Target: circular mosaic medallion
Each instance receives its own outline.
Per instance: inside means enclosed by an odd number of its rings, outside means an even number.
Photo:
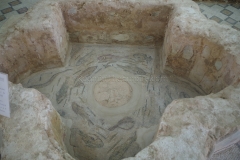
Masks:
[[[97,102],[106,107],[113,108],[121,106],[125,104],[131,99],[132,95],[132,89],[128,82],[127,82],[122,79],[116,78],[106,78],[97,83],[94,88],[94,96]]]

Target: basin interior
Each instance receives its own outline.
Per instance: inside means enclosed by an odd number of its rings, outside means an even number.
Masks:
[[[41,1],[20,19],[19,23],[11,21],[1,28],[0,44],[0,68],[1,72],[7,73],[10,81],[14,83],[22,83],[24,87],[35,89],[27,89],[15,84],[10,83],[11,109],[20,109],[10,113],[14,118],[1,120],[4,131],[2,158],[11,159],[52,159],[69,159],[64,146],[75,159],[91,160],[96,159],[119,159],[137,154],[135,159],[203,159],[209,156],[215,142],[239,128],[239,85],[240,65],[239,48],[240,34],[229,27],[222,26],[206,19],[201,13],[197,5],[190,0],[160,0],[156,1],[114,0],[109,1],[99,0],[72,0],[68,1],[60,0]],[[218,151],[228,145],[228,140],[216,147]],[[198,87],[208,93],[217,93],[206,96],[194,97],[204,94]],[[42,96],[35,88],[47,96]],[[194,86],[191,82],[199,87]]]
[[[71,43],[72,50],[67,56],[64,67],[45,70],[35,73],[26,78],[21,81],[24,87],[37,89],[49,98],[56,109],[61,116],[66,128],[65,133],[64,141],[68,151],[75,159],[118,159],[133,156],[152,142],[158,128],[160,119],[167,105],[171,103],[174,99],[194,97],[205,94],[198,87],[169,73],[165,73],[161,72],[160,62],[161,46],[147,46],[131,45],[109,44],[95,44]]]

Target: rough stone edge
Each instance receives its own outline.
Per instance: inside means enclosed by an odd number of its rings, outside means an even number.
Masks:
[[[163,48],[163,67],[169,67],[165,69],[171,72],[175,72],[170,68],[175,64],[167,62],[170,55],[172,54],[171,47],[173,41],[179,41],[179,46],[184,47],[184,39],[196,37],[200,39],[204,39],[208,41],[217,47],[218,46],[222,47],[221,51],[225,57],[229,54],[229,60],[231,64],[224,68],[219,71],[215,71],[215,76],[220,76],[216,81],[204,75],[202,76],[210,82],[205,81],[201,84],[194,79],[190,77],[190,73],[192,68],[184,68],[185,73],[177,75],[191,81],[198,86],[201,85],[206,87],[202,88],[206,93],[217,92],[230,85],[238,81],[239,76],[233,76],[238,74],[240,67],[240,42],[240,32],[226,25],[221,25],[213,21],[207,19],[199,10],[199,8],[196,3],[190,2],[188,3],[182,3],[176,4],[172,13],[166,32]],[[192,44],[193,48],[198,48],[198,44]],[[188,63],[188,66],[191,66],[191,59]],[[201,53],[196,53],[199,54],[193,56],[201,56]],[[196,62],[192,65],[195,66]],[[182,50],[178,52],[183,52]],[[175,71],[178,72],[178,68],[177,70]],[[231,74],[230,72],[231,67]],[[224,80],[227,79],[228,81]]]
[[[141,151],[134,157],[125,159],[131,160],[138,159],[136,160],[142,159],[146,160],[155,159],[167,160],[168,159],[180,159],[178,160],[187,159],[191,160],[194,159],[207,159],[213,149],[213,145],[219,140],[240,128],[239,97],[240,85],[234,85],[226,88],[218,93],[205,96],[188,99],[181,99],[173,101],[170,105],[168,105],[160,121],[159,130],[153,143]],[[180,33],[174,38],[178,38],[186,34],[189,35],[206,37],[210,41],[219,45],[223,46],[227,53],[234,56],[236,61],[240,56],[238,53],[240,48],[239,41],[240,41],[239,32],[227,26],[220,25],[207,19],[201,14],[197,5],[190,2],[189,3],[179,4],[181,3],[175,5],[170,22],[172,21],[173,25],[167,29],[170,33],[165,37],[164,48],[171,44],[167,42],[167,36],[168,36],[174,33],[170,31],[174,27],[180,27]],[[208,111],[203,114],[194,116],[193,112],[195,111],[204,112],[204,110],[211,110],[210,115]],[[194,22],[199,22],[193,27],[185,26]],[[213,26],[224,32],[220,33],[213,29]],[[221,112],[232,112],[229,114],[221,115]],[[228,121],[229,117],[233,119],[235,123]],[[199,131],[199,128],[206,131],[204,134]],[[185,18],[189,19],[187,23],[182,21]],[[168,53],[165,53],[165,57],[163,57],[166,61]],[[199,116],[204,121],[196,120]],[[238,84],[238,78],[233,83]],[[203,28],[201,24],[207,24]],[[182,10],[186,11],[187,8],[188,12],[183,12]],[[227,39],[223,39],[222,35]],[[191,107],[191,111],[187,110]],[[224,125],[220,124],[220,120]],[[228,36],[233,34],[233,37]],[[222,39],[219,42],[217,39]],[[165,64],[163,60],[163,67]],[[194,105],[198,103],[201,105]]]
[[[31,9],[22,17],[18,19],[10,19],[1,27],[0,31],[1,35],[0,40],[0,59],[1,71],[5,73],[9,74],[9,79],[13,82],[17,82],[21,79],[31,74],[40,70],[57,67],[63,66],[65,59],[65,55],[68,50],[68,35],[65,27],[65,23],[62,15],[61,8],[58,3],[54,2],[48,3],[43,2],[36,5]]]
[[[24,88],[19,84],[13,84],[9,81],[9,92],[11,111],[11,118],[2,117],[0,118],[1,124],[1,128],[3,132],[3,145],[1,151],[2,160],[7,159],[9,160],[14,159],[40,159],[45,158],[58,160],[63,159],[74,160],[67,152],[63,141],[64,133],[64,127],[62,123],[60,115],[57,112],[52,105],[49,99],[48,99],[42,94],[38,91],[34,89],[28,89]],[[37,130],[28,130],[34,128]],[[41,149],[34,148],[38,146]],[[19,122],[24,122],[20,125]],[[30,142],[28,144],[26,140]],[[36,152],[40,150],[42,152]],[[24,153],[20,152],[24,151]],[[33,151],[34,153],[30,152]]]
[[[181,160],[193,160],[206,159],[211,153],[215,143],[236,130],[240,129],[240,91],[240,85],[235,86],[230,86],[216,94],[212,94],[207,96],[202,96],[194,98],[175,100],[167,107],[160,121],[159,129],[154,142],[140,152],[134,157],[125,159],[129,160],[138,160],[142,159],[146,160],[155,159],[168,160],[172,159]]]

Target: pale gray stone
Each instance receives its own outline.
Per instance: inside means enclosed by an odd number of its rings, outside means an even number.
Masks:
[[[130,38],[128,34],[120,34],[116,35],[112,35],[112,39],[114,40],[121,41],[126,41],[130,39],[128,38]]]
[[[222,67],[222,62],[218,60],[215,62],[215,66],[217,70],[220,70]]]
[[[183,56],[182,54],[183,58],[184,58],[188,60],[190,60],[192,58],[193,54],[193,47],[190,45],[188,45],[184,47],[183,52]]]

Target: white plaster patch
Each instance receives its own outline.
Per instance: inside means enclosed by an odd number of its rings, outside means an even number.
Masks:
[[[210,50],[209,46],[205,46],[202,52],[202,56],[205,58],[208,58],[210,54]]]
[[[191,45],[188,45],[184,47],[183,53],[182,57],[188,60],[192,58],[193,54],[193,49]]]
[[[77,9],[76,8],[72,8],[68,10],[68,14],[71,15],[73,15],[77,13]]]
[[[218,60],[215,62],[215,67],[218,71],[219,70],[222,68],[222,62]]]
[[[173,43],[172,46],[172,50],[171,54],[174,55],[175,55],[179,52],[182,47],[182,45],[177,43]]]
[[[128,34],[120,34],[116,35],[112,35],[111,37],[113,40],[122,41],[126,41],[130,39],[128,38],[130,38]]]

